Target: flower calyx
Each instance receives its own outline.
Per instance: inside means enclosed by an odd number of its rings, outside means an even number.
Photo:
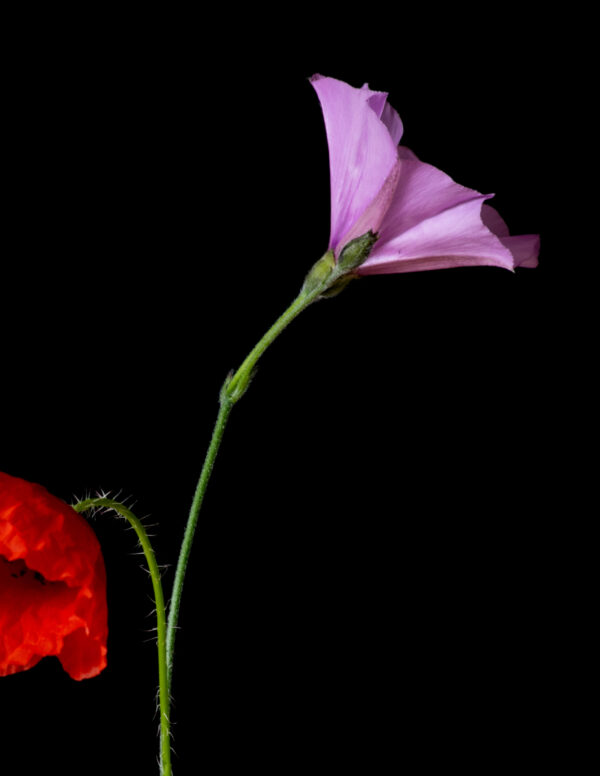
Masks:
[[[353,271],[362,265],[367,259],[373,246],[378,239],[379,235],[370,230],[368,232],[352,240],[345,245],[340,254],[338,262],[339,268],[344,272]]]
[[[337,261],[333,250],[327,251],[324,255],[312,268],[306,277],[300,295],[316,298],[327,298],[338,295],[356,275],[355,270],[363,264],[367,259],[373,246],[378,239],[379,235],[370,230],[364,234],[348,242],[343,248]]]
[[[311,295],[320,290],[323,290],[328,287],[328,281],[336,268],[335,256],[333,250],[328,250],[313,266],[307,275],[301,290],[301,294],[307,296]]]

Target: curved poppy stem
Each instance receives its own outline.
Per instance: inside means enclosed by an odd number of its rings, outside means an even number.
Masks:
[[[74,505],[73,509],[80,513],[92,508],[101,507],[111,509],[128,520],[135,531],[142,547],[145,556],[152,581],[156,608],[157,624],[159,684],[160,723],[160,770],[161,776],[171,776],[170,719],[170,698],[169,675],[167,668],[166,645],[166,612],[160,572],[149,537],[141,521],[124,505],[109,498],[99,497],[84,500]]]

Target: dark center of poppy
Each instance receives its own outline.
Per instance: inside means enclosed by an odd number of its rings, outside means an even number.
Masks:
[[[29,568],[22,559],[13,560],[9,560],[4,556],[0,554],[0,569],[6,574],[15,579],[19,579],[24,577],[36,581],[42,585],[46,585],[47,581],[43,575],[39,572]]]

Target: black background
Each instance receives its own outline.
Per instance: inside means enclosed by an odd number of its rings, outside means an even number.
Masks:
[[[101,490],[117,493],[151,522],[168,592],[189,505],[215,418],[220,384],[295,296],[306,272],[327,246],[329,227],[328,157],[321,110],[308,78],[314,71],[388,92],[405,125],[404,144],[466,186],[489,193],[513,233],[542,233],[540,267],[513,273],[485,267],[366,278],[305,312],[265,355],[250,390],[233,412],[204,505],[183,597],[174,687],[174,772],[219,774],[251,767],[269,773],[348,768],[378,774],[387,759],[414,772],[445,763],[486,773],[491,766],[536,762],[540,752],[558,754],[553,726],[563,679],[555,670],[567,555],[560,518],[550,511],[562,418],[556,409],[565,362],[564,300],[573,270],[562,265],[550,149],[556,141],[557,105],[569,99],[547,34],[518,8],[452,14],[383,12],[327,23],[317,9],[244,13],[231,8],[221,18],[167,11],[30,18],[9,28],[12,45],[4,104],[7,227],[2,274],[2,393],[0,469],[42,484],[65,501]],[[110,616],[109,667],[93,681],[72,682],[54,658],[1,682],[2,729],[22,773],[37,774],[41,761],[67,775],[95,767],[108,773],[156,773],[156,672],[150,583],[136,555],[134,535],[110,517],[92,522],[106,554]]]

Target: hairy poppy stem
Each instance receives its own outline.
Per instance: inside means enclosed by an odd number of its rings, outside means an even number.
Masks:
[[[136,532],[146,558],[153,586],[157,620],[160,719],[160,770],[161,776],[172,776],[171,761],[170,734],[170,698],[169,675],[167,668],[166,633],[166,612],[160,572],[149,537],[141,521],[124,505],[111,499],[102,497],[87,499],[74,505],[72,509],[80,513],[92,508],[102,507],[111,509],[127,519]]]

